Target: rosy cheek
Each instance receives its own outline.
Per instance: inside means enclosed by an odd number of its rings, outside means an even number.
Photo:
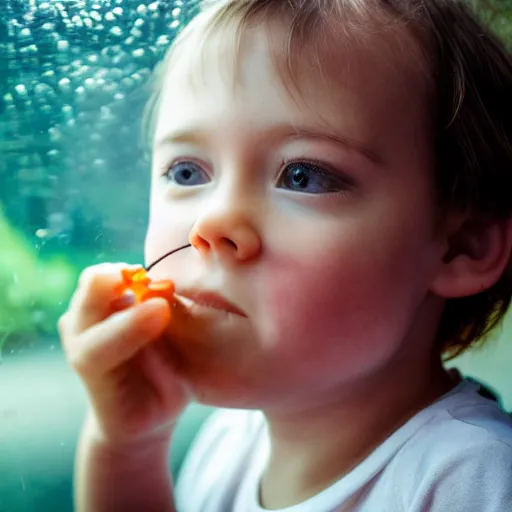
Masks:
[[[169,250],[167,242],[169,229],[165,227],[165,224],[157,219],[152,218],[148,225],[145,241],[145,253],[146,263],[148,264],[156,259]]]
[[[149,264],[168,252],[185,244],[188,243],[188,233],[184,233],[171,222],[168,215],[152,215],[147,228],[145,242],[145,256],[146,264]]]
[[[285,358],[291,358],[298,363],[302,360],[311,372],[316,365],[319,370],[331,368],[334,373],[341,371],[357,371],[377,358],[382,357],[389,347],[375,345],[375,339],[386,339],[386,333],[381,329],[388,321],[386,317],[387,312],[380,307],[382,296],[374,289],[379,275],[357,260],[346,259],[344,265],[337,259],[331,257],[322,262],[320,258],[310,262],[290,261],[286,263],[272,265],[265,280],[267,305],[265,314],[269,320],[272,350],[279,352]]]

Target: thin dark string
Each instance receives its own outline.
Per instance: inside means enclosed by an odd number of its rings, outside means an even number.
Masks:
[[[146,267],[144,269],[148,272],[156,265],[169,256],[181,250],[186,248],[191,247],[191,244],[187,244],[185,245],[180,247],[172,250],[162,256]]]

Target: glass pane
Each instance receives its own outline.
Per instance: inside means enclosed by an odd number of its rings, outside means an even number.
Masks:
[[[141,113],[149,92],[148,77],[181,26],[196,12],[198,1],[96,0],[2,0],[0,7],[0,449],[0,511],[42,510],[72,511],[71,486],[74,445],[83,416],[85,398],[77,378],[65,364],[56,331],[56,321],[66,307],[81,269],[103,261],[141,262],[147,211],[149,168],[141,127]]]
[[[149,178],[148,159],[141,129],[141,113],[149,92],[147,84],[151,72],[181,27],[197,12],[199,0],[1,0],[0,11],[0,511],[70,511],[75,444],[84,413],[85,396],[80,383],[64,361],[56,330],[56,321],[66,307],[81,269],[89,265],[105,261],[141,262],[146,219]],[[506,407],[512,411],[512,345],[507,337],[512,331],[510,315],[503,332],[482,351],[471,352],[454,362],[461,370],[491,385],[501,396]],[[482,13],[497,30],[512,41],[512,3],[499,0],[482,1]]]

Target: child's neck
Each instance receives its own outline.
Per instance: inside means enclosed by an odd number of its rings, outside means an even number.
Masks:
[[[302,502],[328,487],[359,464],[381,443],[415,414],[450,390],[454,384],[438,360],[422,368],[417,365],[406,365],[406,372],[403,365],[390,379],[375,375],[372,384],[367,379],[358,391],[351,387],[350,396],[312,408],[286,413],[266,412],[270,431],[271,455],[261,483],[261,501],[263,506],[271,509],[282,508]],[[386,375],[390,375],[389,368]]]

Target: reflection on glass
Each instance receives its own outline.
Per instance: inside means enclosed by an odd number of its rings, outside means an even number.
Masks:
[[[71,485],[74,445],[82,419],[83,390],[61,358],[55,323],[67,305],[80,271],[86,266],[103,261],[142,262],[143,237],[146,223],[149,164],[140,130],[141,112],[148,95],[147,84],[150,73],[182,26],[197,12],[199,0],[0,0],[0,511],[71,510]],[[509,377],[512,351],[502,336],[497,344],[490,346],[491,357],[476,353],[456,362],[458,366],[498,389],[507,408],[512,409],[512,397]],[[512,7],[500,0],[480,1],[482,14],[512,42]]]
[[[0,5],[0,475],[0,511],[16,512],[37,510],[72,511],[71,491],[74,449],[84,410],[84,397],[81,385],[64,362],[56,330],[57,319],[65,309],[82,268],[103,261],[127,261],[141,263],[149,177],[149,164],[140,127],[141,112],[149,92],[147,84],[150,73],[184,23],[197,11],[199,1],[155,0],[1,0]]]
[[[2,243],[0,281],[0,345],[3,354],[32,347],[55,346],[55,322],[67,302],[78,273],[84,266],[109,259],[140,261],[146,216],[148,162],[140,129],[141,112],[148,93],[146,85],[152,69],[184,22],[196,11],[198,2],[168,1],[155,2],[116,0],[28,1],[8,0],[0,6],[0,217]]]

